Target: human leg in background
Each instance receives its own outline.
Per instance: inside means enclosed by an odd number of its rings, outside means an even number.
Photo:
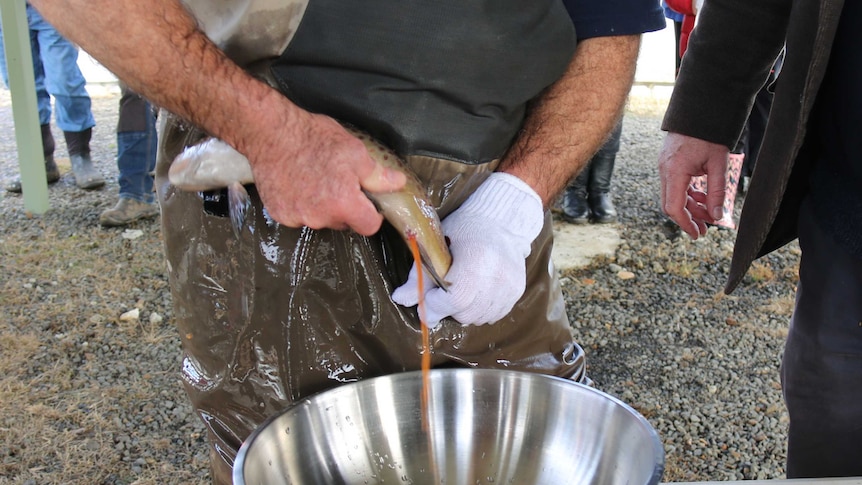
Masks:
[[[747,121],[748,141],[746,148],[744,152],[745,158],[741,174],[742,179],[741,190],[743,194],[747,191],[750,179],[753,173],[754,168],[754,164],[758,155],[763,136],[766,126],[772,102],[772,94],[765,85],[757,95],[752,110]]]
[[[91,101],[86,89],[86,81],[77,64],[78,52],[77,48],[62,36],[31,6],[27,5],[28,22],[31,30],[37,36],[39,51],[45,76],[45,88],[55,101],[55,116],[58,127],[63,130],[76,184],[81,189],[94,189],[104,185],[105,180],[94,166],[90,154],[90,141],[95,120],[91,111]]]
[[[154,201],[155,195],[153,191],[153,172],[155,168],[157,149],[157,136],[154,112],[149,103],[121,82],[121,97],[119,107],[119,117],[117,129],[117,143],[118,149],[117,162],[119,173],[119,201],[114,207],[103,212],[100,216],[100,223],[104,226],[124,226],[136,220],[155,217],[160,212]]]
[[[681,63],[680,48],[680,44],[682,21],[673,21],[675,36],[675,78],[679,72]]]
[[[60,178],[60,172],[54,160],[55,141],[50,126],[51,112],[51,103],[50,96],[45,88],[45,77],[39,52],[38,41],[35,31],[30,30],[30,37],[34,71],[35,89],[37,97],[37,106],[39,115],[47,182],[51,184],[57,182]],[[2,38],[2,31],[0,31],[0,73],[4,83],[8,88],[8,72],[5,57],[5,49]],[[10,192],[18,193],[22,191],[20,177],[17,177],[6,182],[5,189]]]
[[[572,224],[585,224],[589,222],[590,214],[590,210],[587,201],[588,194],[587,189],[590,171],[589,163],[568,185],[564,191],[560,207],[563,219]]]
[[[767,82],[756,95],[753,107],[747,122],[748,142],[745,152],[745,158],[741,175],[741,193],[746,194],[765,131],[774,95],[772,91],[772,84],[778,79],[783,63],[784,54],[783,50],[774,64]]]
[[[565,221],[574,224],[584,224],[588,222],[605,223],[615,222],[617,214],[610,195],[611,180],[615,163],[616,156],[619,150],[622,127],[621,120],[610,134],[607,140],[582,171],[569,184],[564,191],[560,206],[562,217]]]
[[[734,213],[735,199],[740,180],[740,176],[745,156],[744,153],[730,153],[728,157],[728,162],[726,174],[724,203],[722,209],[723,217],[711,225],[728,229],[735,229]],[[698,177],[693,178],[691,184],[694,189],[704,192],[707,192],[707,179],[706,174]]]
[[[862,260],[849,253],[819,228],[811,203],[807,201],[801,206],[799,221],[799,239],[802,255],[795,307],[790,326],[781,368],[782,387],[790,418],[786,473],[788,478],[862,476],[862,462],[859,458],[862,435],[862,325],[862,302],[858,297],[862,287]]]
[[[615,160],[620,147],[620,142],[622,127],[622,121],[620,121],[611,133],[608,139],[599,151],[594,156],[589,165],[590,169],[588,183],[588,203],[591,214],[591,220],[596,223],[611,223],[617,221],[617,213],[612,201],[611,193],[611,181],[615,164]]]
[[[734,211],[736,195],[740,184],[742,168],[745,160],[745,153],[748,146],[749,134],[748,127],[746,124],[734,149],[728,156],[728,160],[726,172],[724,201],[722,209],[722,218],[716,221],[712,225],[732,230],[736,228],[734,217]],[[704,192],[707,192],[707,176],[703,175],[698,177],[693,178],[691,184],[694,189]]]

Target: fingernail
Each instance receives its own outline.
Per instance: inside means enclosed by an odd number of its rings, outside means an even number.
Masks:
[[[715,207],[713,210],[713,214],[712,214],[714,219],[717,220],[721,219],[723,214],[722,213],[722,208],[720,207]]]

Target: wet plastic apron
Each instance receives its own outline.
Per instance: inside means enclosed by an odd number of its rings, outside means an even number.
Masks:
[[[262,421],[299,399],[346,382],[420,368],[421,337],[415,308],[404,308],[390,301],[391,292],[405,280],[413,259],[398,235],[387,225],[374,237],[363,237],[352,232],[287,228],[269,221],[255,192],[247,223],[239,238],[234,236],[219,194],[182,193],[166,180],[170,161],[185,147],[200,138],[201,132],[166,114],[162,125],[157,180],[175,315],[183,344],[183,379],[193,405],[208,428],[215,483],[230,483],[230,468],[240,444]],[[313,0],[306,6],[287,1],[284,8],[304,17],[272,70],[284,91],[302,107],[355,124],[396,148],[425,182],[442,218],[459,206],[493,170],[521,126],[527,102],[561,75],[574,51],[574,32],[566,11],[559,0],[400,1]],[[572,338],[561,291],[551,260],[552,236],[550,214],[527,262],[527,290],[510,315],[493,325],[464,327],[449,320],[432,332],[433,366],[504,367],[585,381],[583,351]],[[215,39],[221,45],[234,40]]]

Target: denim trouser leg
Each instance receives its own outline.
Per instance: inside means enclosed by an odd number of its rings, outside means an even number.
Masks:
[[[52,110],[50,97],[45,85],[45,75],[40,54],[39,42],[37,32],[31,29],[29,30],[31,47],[31,55],[33,64],[35,87],[40,124],[44,125],[50,122]],[[0,28],[0,75],[5,86],[9,87],[8,68],[5,56],[5,47],[2,34],[2,28]],[[28,4],[28,22],[30,21],[29,12],[31,8]]]
[[[58,127],[65,132],[80,132],[92,127],[96,124],[91,111],[91,100],[86,90],[86,81],[77,64],[78,50],[74,45],[60,35],[50,24],[45,21],[37,11],[28,4],[27,9],[28,22],[31,34],[36,36],[41,65],[44,71],[44,84],[47,91],[55,100],[55,116]]]
[[[830,236],[818,227],[810,202],[806,200],[800,212],[799,233],[802,254],[796,304],[790,327],[782,365],[782,379],[784,394],[790,417],[787,463],[787,478],[802,478],[836,476],[862,476],[862,354],[862,259],[855,257],[833,241]]]
[[[123,93],[120,104],[120,113],[117,131],[119,183],[119,198],[126,198],[148,203],[152,203],[154,199],[152,173],[155,168],[157,148],[157,134],[154,113],[150,105],[136,94],[129,91],[123,85]]]
[[[45,74],[38,48],[38,43],[35,33],[31,30],[31,41],[34,70],[35,88],[37,99],[37,103],[40,125],[46,125],[50,123],[52,111],[51,99],[45,85]]]

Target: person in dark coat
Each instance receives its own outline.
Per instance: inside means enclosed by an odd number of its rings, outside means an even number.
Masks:
[[[765,3],[740,0],[708,0],[700,13],[662,127],[668,132],[659,159],[663,210],[694,239],[706,234],[707,226],[721,216],[727,155],[739,137],[754,100],[786,42],[786,51],[781,74],[776,83],[772,109],[742,213],[725,291],[729,293],[738,286],[752,261],[798,238],[802,254],[796,301],[781,367],[783,391],[790,417],[787,462],[787,477],[862,476],[862,310],[862,157],[862,139],[857,133],[862,114],[862,37],[857,34],[862,21],[862,3],[837,0],[776,0]],[[691,178],[706,174],[710,181],[705,193],[691,188]]]

